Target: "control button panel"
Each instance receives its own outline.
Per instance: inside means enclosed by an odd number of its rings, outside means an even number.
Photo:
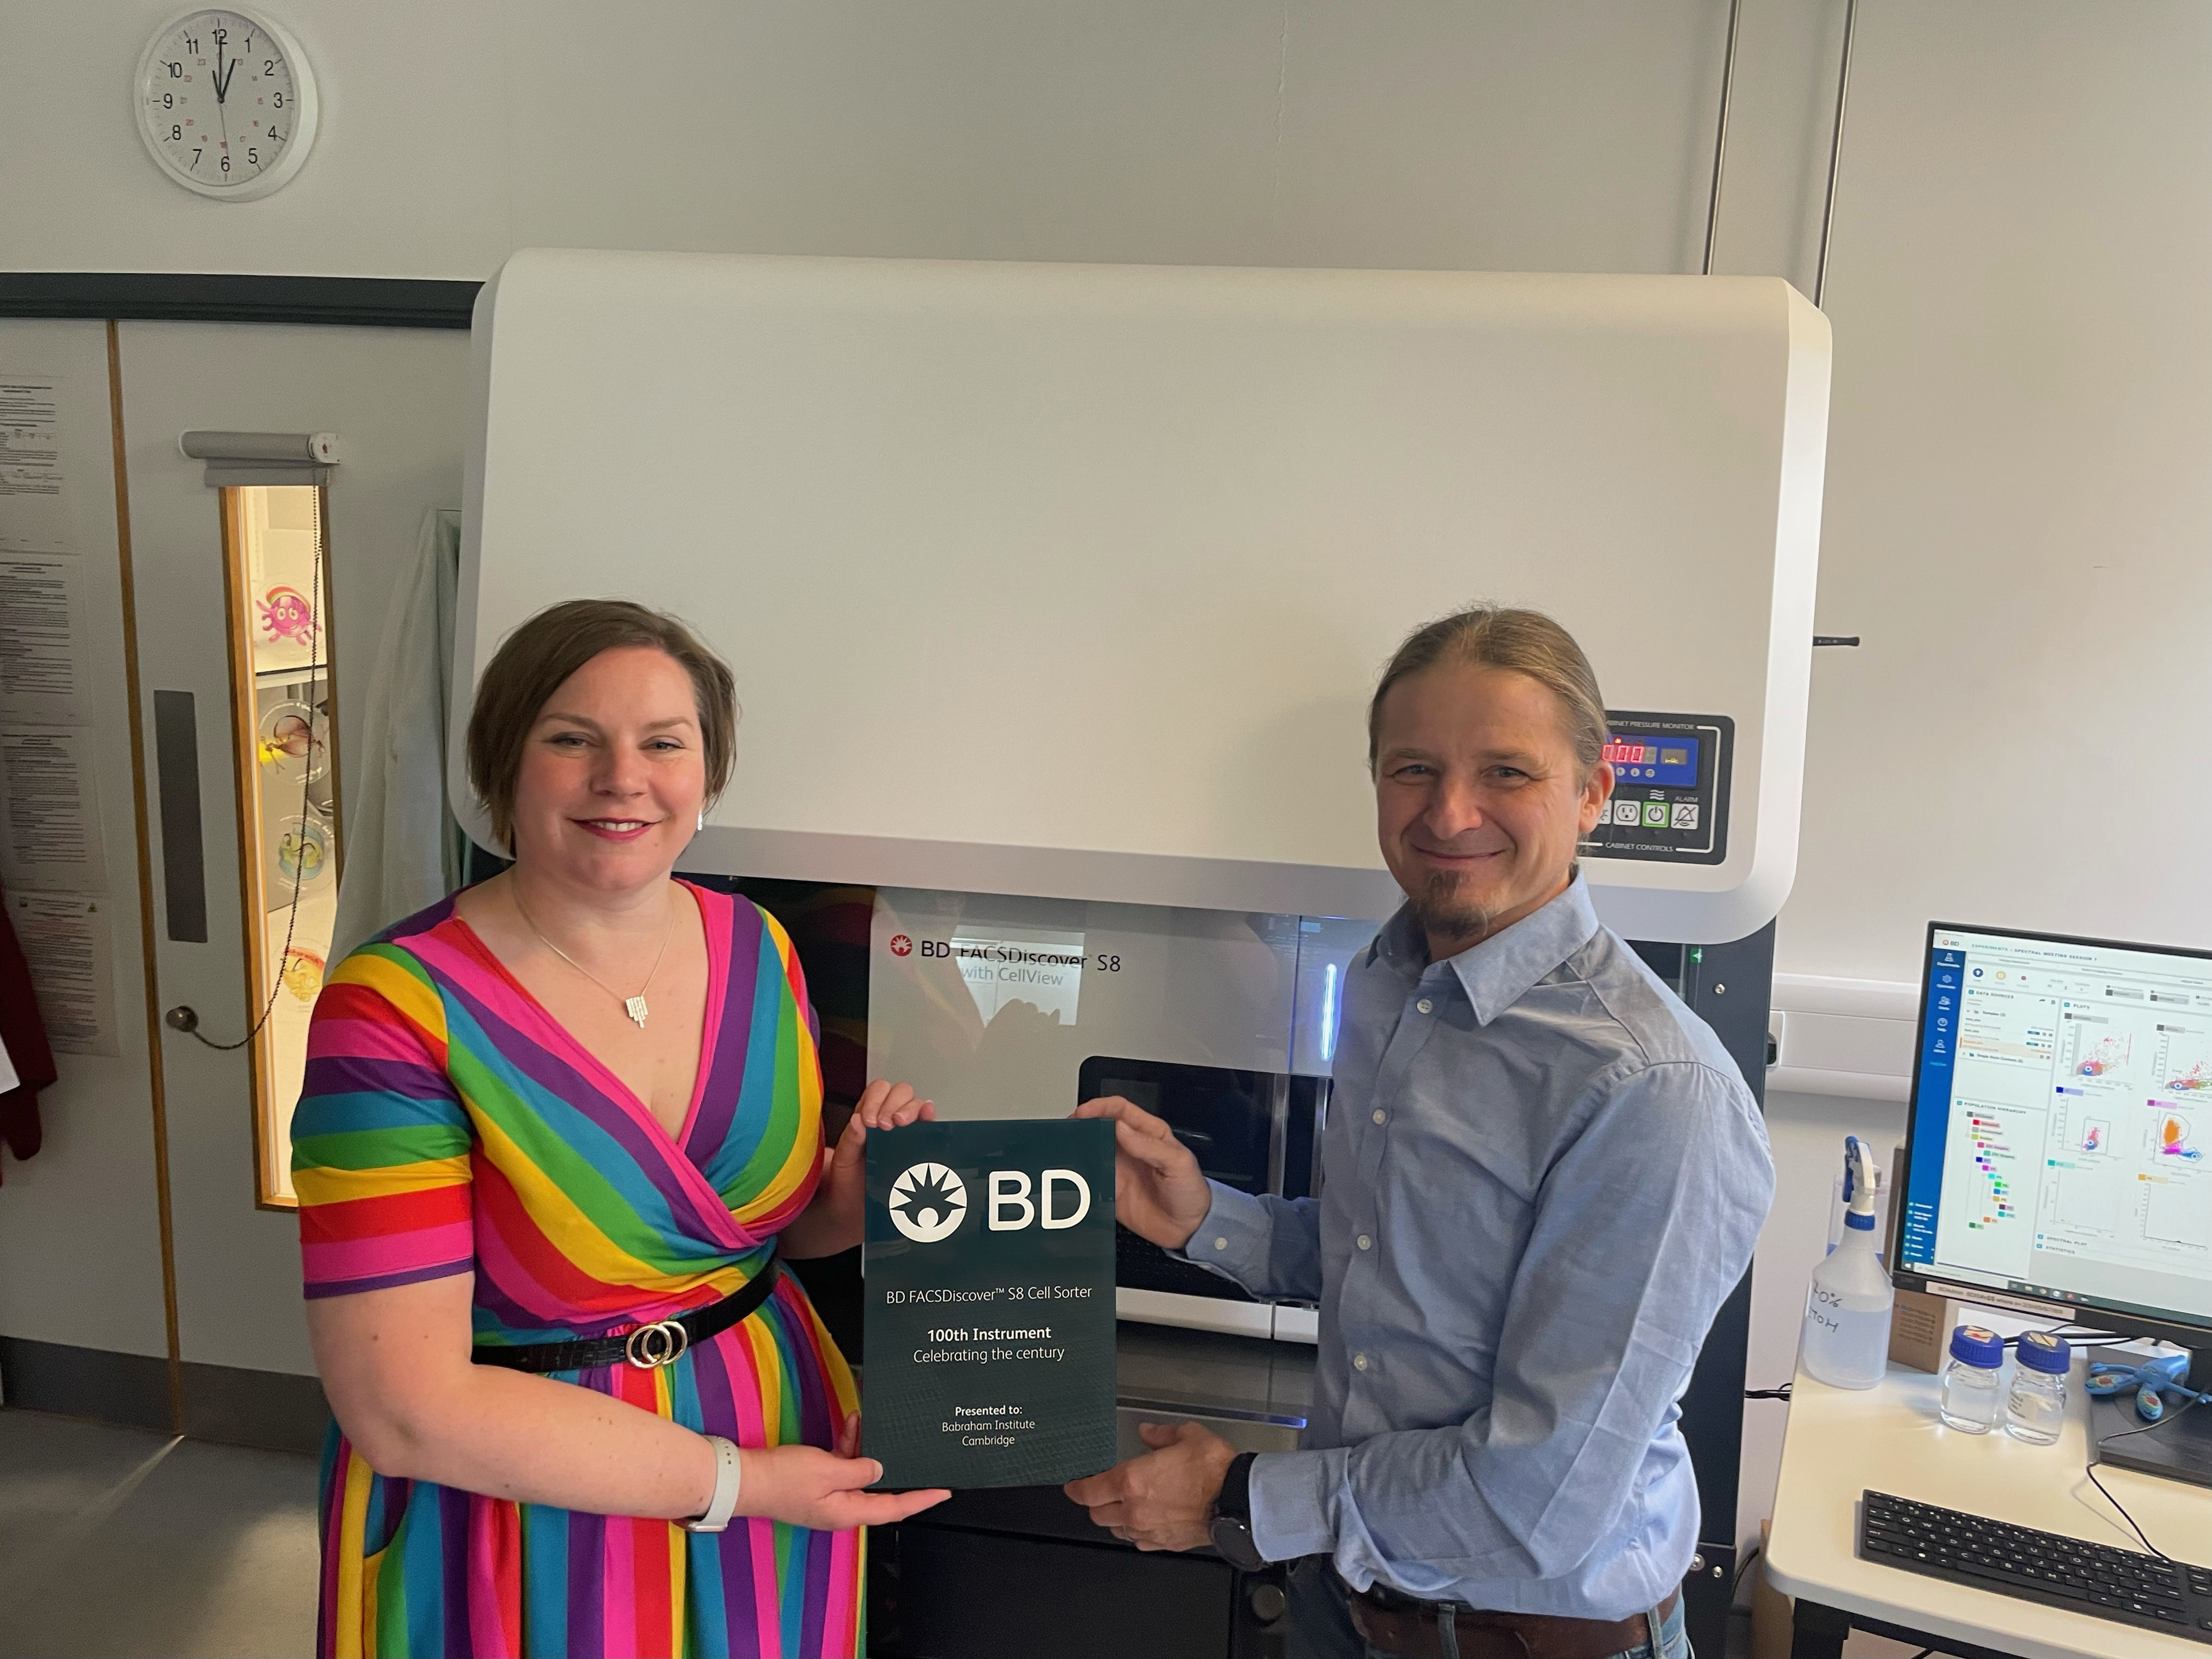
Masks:
[[[1582,856],[1716,865],[1724,860],[1734,732],[1730,717],[1610,710],[1604,757],[1613,766],[1616,787],[1605,814],[1579,845]]]

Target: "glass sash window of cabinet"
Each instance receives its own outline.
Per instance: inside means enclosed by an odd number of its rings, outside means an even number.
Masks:
[[[335,919],[341,840],[325,492],[315,485],[243,485],[222,489],[242,904],[245,923],[257,1201],[264,1207],[292,1207],[290,1120],[302,1086],[308,1020],[324,979]]]

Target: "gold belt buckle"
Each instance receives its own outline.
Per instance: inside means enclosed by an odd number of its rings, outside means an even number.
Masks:
[[[629,1334],[625,1341],[625,1356],[629,1364],[641,1370],[659,1369],[671,1364],[689,1349],[689,1331],[673,1318],[641,1326]]]

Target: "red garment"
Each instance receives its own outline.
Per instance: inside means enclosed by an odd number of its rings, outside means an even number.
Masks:
[[[0,1038],[18,1078],[18,1086],[0,1095],[0,1142],[19,1159],[28,1159],[40,1150],[43,1135],[37,1106],[38,1091],[56,1081],[57,1069],[34,997],[28,965],[4,906],[4,893],[0,893]]]

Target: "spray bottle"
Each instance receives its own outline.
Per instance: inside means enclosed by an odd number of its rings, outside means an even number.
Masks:
[[[1894,1297],[1893,1284],[1874,1247],[1878,1170],[1864,1142],[1854,1135],[1845,1141],[1845,1215],[1842,1242],[1813,1272],[1802,1334],[1800,1363],[1809,1375],[1832,1386],[1856,1389],[1873,1389],[1885,1375]]]

